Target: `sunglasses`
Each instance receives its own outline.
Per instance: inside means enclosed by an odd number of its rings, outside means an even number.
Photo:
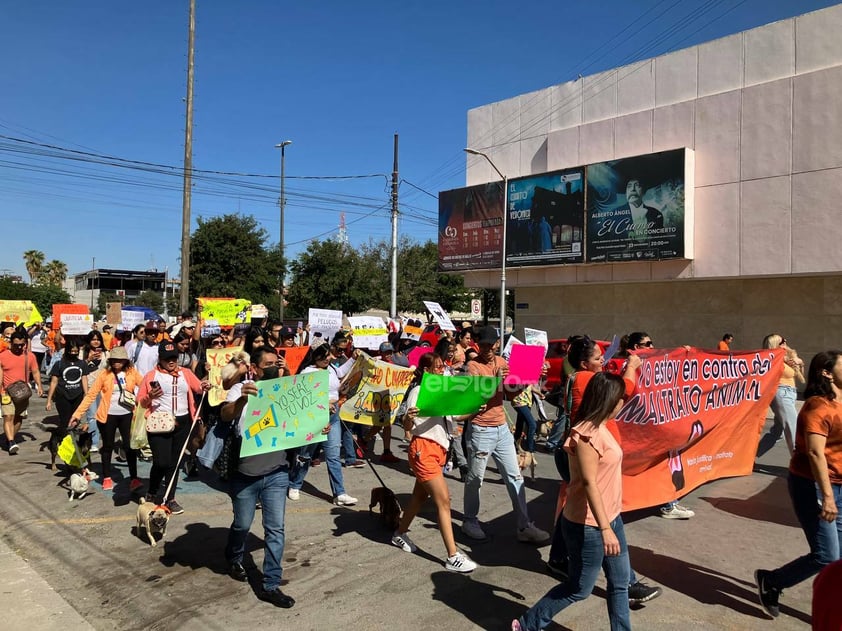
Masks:
[[[647,347],[651,347],[653,346],[653,342],[650,340],[646,342],[644,342],[639,344],[639,346]]]
[[[213,340],[211,343],[212,346],[224,346],[224,341],[222,340]]]

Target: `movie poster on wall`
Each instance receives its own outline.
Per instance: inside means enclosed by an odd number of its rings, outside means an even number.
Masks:
[[[586,241],[587,262],[607,262],[650,261],[670,259],[688,259],[693,257],[692,220],[693,163],[691,150],[682,148],[673,150],[588,165],[586,213],[587,224]]]
[[[507,266],[551,265],[584,262],[584,167],[509,180],[507,223]]]
[[[454,271],[501,268],[502,251],[503,199],[502,182],[498,181],[455,190],[440,192],[439,197],[439,227],[438,242],[440,271]]]

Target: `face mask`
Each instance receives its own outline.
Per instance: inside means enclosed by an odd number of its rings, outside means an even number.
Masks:
[[[68,357],[72,359],[77,359],[79,355],[79,353],[77,352],[70,352],[69,354],[68,352]]]
[[[262,375],[261,380],[267,380],[279,378],[280,375],[278,366],[270,366],[262,369]]]

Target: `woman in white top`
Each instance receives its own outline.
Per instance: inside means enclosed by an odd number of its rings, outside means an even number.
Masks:
[[[407,552],[415,552],[417,547],[407,534],[414,518],[428,497],[432,497],[437,507],[439,528],[447,553],[445,568],[451,571],[466,573],[474,570],[478,565],[456,547],[452,528],[449,489],[442,473],[447,460],[447,453],[454,430],[453,420],[449,417],[438,416],[426,417],[417,416],[418,409],[415,405],[419,396],[421,376],[423,372],[441,375],[445,372],[444,360],[434,352],[420,356],[415,382],[407,392],[405,400],[404,429],[411,429],[412,437],[408,451],[408,460],[416,479],[410,502],[403,514],[398,528],[391,540],[392,544]]]

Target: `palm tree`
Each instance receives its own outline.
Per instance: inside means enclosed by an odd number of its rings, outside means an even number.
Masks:
[[[44,267],[41,273],[45,282],[50,285],[61,287],[66,279],[68,269],[66,264],[58,260],[52,260]]]
[[[29,250],[23,253],[23,258],[25,262],[26,270],[30,277],[30,284],[34,284],[38,278],[39,274],[43,271],[43,267],[45,259],[45,255],[42,251],[36,250]]]

